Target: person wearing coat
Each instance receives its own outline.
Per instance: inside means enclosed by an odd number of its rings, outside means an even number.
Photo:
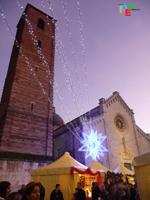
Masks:
[[[23,194],[22,200],[40,200],[40,184],[36,182],[32,182],[28,183],[25,187]]]
[[[11,186],[10,182],[6,181],[1,181],[0,184],[0,200],[4,200],[7,199],[7,198],[11,191]]]
[[[75,200],[86,200],[86,194],[84,190],[83,191],[82,186],[80,182],[77,184],[77,189],[76,196]]]
[[[56,184],[56,185],[55,189],[51,192],[50,199],[51,200],[64,200],[63,195],[63,194],[60,189],[60,184]]]

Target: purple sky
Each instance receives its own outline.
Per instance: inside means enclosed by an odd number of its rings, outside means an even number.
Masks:
[[[149,122],[150,110],[149,101],[150,103],[150,40],[150,1],[146,0],[124,1],[127,2],[133,2],[140,11],[133,12],[131,17],[126,17],[120,14],[118,8],[118,4],[125,2],[121,0],[79,0],[80,6],[77,5],[78,0],[30,0],[29,1],[23,0],[0,0],[0,6],[6,14],[6,18],[12,32],[12,35],[0,17],[0,97],[2,92],[4,82],[9,62],[11,53],[16,31],[16,26],[23,11],[19,5],[19,1],[24,8],[28,2],[37,7],[53,17],[57,19],[58,29],[56,33],[56,42],[61,41],[64,47],[63,51],[60,54],[60,47],[56,47],[55,64],[55,84],[57,84],[57,89],[55,93],[54,103],[56,108],[56,112],[67,122],[94,107],[98,105],[98,100],[102,97],[106,98],[110,96],[113,91],[118,91],[129,106],[134,110],[136,122],[143,130],[150,133],[150,126]],[[54,14],[48,8],[48,2],[52,2]],[[80,20],[79,9],[80,8],[82,20]],[[66,81],[69,76],[71,83]],[[65,62],[62,62],[63,55],[65,58]],[[68,73],[65,72],[65,67],[67,67]]]

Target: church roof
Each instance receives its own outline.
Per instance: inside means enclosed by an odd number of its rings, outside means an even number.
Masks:
[[[93,161],[90,166],[90,168],[95,170],[98,171],[103,172],[112,171],[110,170],[99,162],[100,161]]]
[[[113,91],[113,94],[105,100],[104,98],[103,102],[107,105],[106,106],[111,103],[112,103],[115,98],[117,98],[122,105],[130,115],[133,115],[134,113],[132,109],[128,106],[124,100],[120,95],[119,92],[115,91],[114,93]]]

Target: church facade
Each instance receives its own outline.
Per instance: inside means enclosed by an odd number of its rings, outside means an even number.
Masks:
[[[103,142],[103,146],[108,150],[104,152],[104,155],[99,157],[98,161],[100,161],[103,165],[112,170],[114,170],[119,167],[123,166],[133,171],[132,162],[134,157],[148,152],[150,151],[150,137],[139,128],[136,124],[133,111],[129,107],[122,98],[118,92],[114,92],[108,99],[100,98],[98,106],[79,117],[59,128],[54,131],[54,152],[55,158],[57,158],[66,151],[69,151],[74,158],[90,167],[93,160],[92,156],[86,156],[86,152],[81,150],[83,137],[83,133],[88,134],[92,131],[96,133],[97,135],[102,134],[106,138]]]

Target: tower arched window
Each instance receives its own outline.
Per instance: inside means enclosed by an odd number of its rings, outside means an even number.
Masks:
[[[41,18],[39,18],[38,21],[37,25],[38,27],[39,28],[43,30],[44,30],[45,24],[44,20]]]
[[[35,111],[34,110],[34,102],[31,102],[31,112]]]

